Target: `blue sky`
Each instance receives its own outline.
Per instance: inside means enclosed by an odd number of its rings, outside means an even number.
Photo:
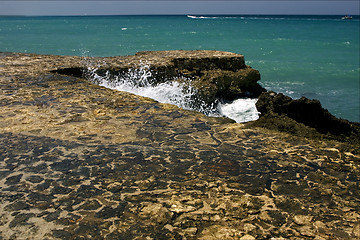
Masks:
[[[149,0],[145,1],[88,1],[84,0],[80,1],[17,1],[19,0],[7,1],[0,0],[0,15],[97,15],[126,15],[159,14],[314,14],[359,15],[360,9],[359,0],[348,1],[322,0],[318,1],[304,0],[300,1],[288,0],[273,1],[269,0],[262,1],[258,0],[247,1],[243,0],[221,1],[189,1],[174,1],[170,0],[166,1],[153,1]]]

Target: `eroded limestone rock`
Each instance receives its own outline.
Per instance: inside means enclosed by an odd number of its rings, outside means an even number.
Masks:
[[[234,123],[225,118],[212,118],[193,111],[188,111],[129,93],[116,91],[95,85],[81,78],[50,72],[57,69],[81,67],[81,57],[50,56],[27,54],[0,53],[0,238],[9,239],[247,239],[359,239],[360,164],[359,144],[319,138],[304,138],[281,131]],[[114,63],[121,60],[128,58],[113,57]],[[134,56],[134,62],[142,56]]]

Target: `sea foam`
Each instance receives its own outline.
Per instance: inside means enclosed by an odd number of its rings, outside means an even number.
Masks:
[[[222,114],[234,120],[239,123],[243,122],[247,122],[251,121],[256,120],[259,118],[259,113],[255,105],[257,101],[257,99],[253,98],[250,98],[246,99],[238,99],[230,103],[219,104],[219,108]]]
[[[89,67],[86,74],[91,81],[101,86],[120,91],[126,91],[138,95],[151,98],[159,102],[164,103],[172,104],[187,110],[193,110],[201,112],[208,116],[216,117],[225,116],[234,120],[239,123],[251,121],[257,119],[259,114],[256,109],[255,104],[257,99],[240,99],[236,100],[231,103],[224,103],[218,102],[210,106],[198,99],[196,96],[197,91],[189,84],[185,84],[175,80],[155,84],[149,80],[152,75],[148,65],[143,65],[137,69],[129,69],[127,73],[117,76],[111,75],[108,71],[105,74],[99,75],[96,67]]]

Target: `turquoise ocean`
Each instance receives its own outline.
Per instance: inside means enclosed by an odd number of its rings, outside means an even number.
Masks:
[[[283,93],[293,98],[307,97],[320,100],[323,106],[336,116],[353,121],[360,122],[360,89],[359,84],[360,78],[359,45],[360,29],[359,15],[350,20],[342,20],[340,16],[281,16],[255,16],[251,15],[237,16],[201,16],[178,15],[174,16],[88,16],[66,17],[0,17],[0,52],[19,52],[45,54],[89,56],[105,56],[132,55],[139,51],[158,50],[194,50],[199,49],[228,51],[245,55],[246,64],[260,71],[261,75],[260,84],[267,89]],[[222,105],[224,114],[234,116],[234,120],[240,116],[239,122],[253,119],[254,109],[248,106],[254,106],[256,99],[248,99]],[[158,94],[150,91],[149,96]]]

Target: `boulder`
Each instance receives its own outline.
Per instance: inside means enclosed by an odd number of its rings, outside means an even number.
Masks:
[[[335,117],[326,109],[322,108],[320,101],[316,100],[311,100],[305,97],[301,97],[300,99],[293,99],[281,93],[277,93],[270,91],[260,95],[256,104],[257,109],[261,113],[258,121],[256,124],[265,127],[293,133],[305,132],[317,135],[313,130],[316,130],[317,133],[330,135],[340,137],[353,137],[360,136],[360,128],[359,124],[350,122],[346,120]]]

